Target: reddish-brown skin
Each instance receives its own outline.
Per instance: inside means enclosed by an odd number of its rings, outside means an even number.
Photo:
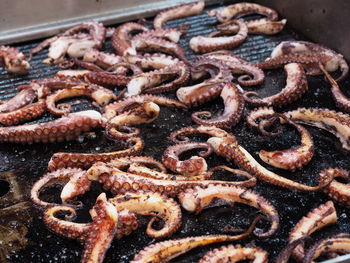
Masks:
[[[256,106],[272,106],[281,107],[289,104],[299,99],[306,93],[308,89],[308,85],[305,72],[301,64],[294,63],[290,63],[284,67],[287,77],[286,86],[278,93],[269,97],[261,98],[252,98],[251,95],[255,96],[258,94],[255,92],[245,92],[243,96],[246,102],[251,105]]]
[[[309,235],[321,228],[333,223],[337,222],[337,216],[336,211],[334,205],[332,201],[329,201],[323,204],[316,208],[311,211],[299,221],[291,231],[289,237],[289,243]],[[300,244],[295,247],[292,253],[293,258],[299,262],[303,260],[305,253],[304,244]]]
[[[139,252],[130,263],[155,263],[168,262],[172,259],[192,249],[199,247],[216,243],[220,242],[235,241],[248,237],[254,229],[256,224],[259,220],[259,218],[256,218],[246,232],[235,236],[223,235],[211,235],[203,236],[189,237],[173,240],[168,240],[149,245]]]
[[[136,96],[128,97],[110,104],[105,107],[103,117],[110,119],[117,115],[118,114],[123,112],[129,109],[135,105],[135,104],[139,104],[149,102],[153,102],[159,105],[164,106],[176,107],[183,108],[188,108],[184,104],[176,100],[170,99],[165,97],[153,95],[138,95]]]
[[[135,191],[142,190],[147,191],[149,190],[171,196],[177,195],[185,189],[192,188],[196,186],[206,187],[210,185],[219,186],[219,185],[236,186],[241,186],[246,187],[254,185],[256,183],[251,180],[233,182],[229,181],[203,180],[199,181],[171,180],[162,180],[145,177],[125,172],[115,168],[111,168],[104,163],[100,162],[94,164],[87,172],[89,180],[97,181],[101,183],[105,189],[110,191],[114,194],[124,193],[130,191],[137,192]]]
[[[241,76],[237,78],[238,84],[245,86],[252,86],[260,84],[264,82],[265,76],[263,71],[252,63],[244,60],[240,58],[231,52],[224,50],[220,50],[222,51],[217,51],[201,55],[201,57],[205,57],[207,58],[220,60],[225,63],[226,66],[235,74],[247,74]]]
[[[131,38],[132,39],[131,33],[136,32],[144,32],[148,31],[148,28],[142,25],[137,23],[129,22],[130,23],[125,23],[121,25],[116,28],[112,37],[112,45],[118,55],[122,56],[131,55],[136,55],[136,51],[132,44]]]
[[[347,76],[349,71],[349,67],[346,61],[342,55],[324,46],[317,44],[305,41],[282,41],[279,45],[275,47],[271,54],[271,58],[277,58],[284,55],[293,54],[308,54],[313,53],[317,55],[324,57],[321,61],[325,69],[329,72],[335,71],[339,68],[342,74],[335,80],[338,81],[345,80],[343,79]],[[313,75],[323,74],[322,72],[317,64],[308,66],[306,71]]]
[[[64,117],[44,123],[6,127],[0,127],[0,142],[29,144],[41,142],[45,143],[68,140],[72,140],[78,137],[81,133],[86,132],[93,128],[101,126],[101,115],[95,111],[84,111],[82,112],[72,113]]]
[[[303,126],[295,123],[282,114],[275,114],[271,115],[272,119],[276,118],[283,123],[286,123],[294,126],[300,135],[301,141],[299,146],[295,146],[289,149],[283,150],[273,151],[269,151],[261,150],[259,153],[259,157],[266,163],[278,168],[293,171],[297,169],[300,169],[311,161],[314,153],[314,143],[310,134]],[[263,134],[266,134],[267,132],[263,130]]]
[[[213,118],[211,112],[205,111],[200,112],[196,112],[192,114],[192,119],[195,123],[204,125],[215,126],[220,128],[229,129],[237,124],[240,120],[242,116],[244,109],[245,104],[242,92],[238,89],[236,85],[231,82],[226,82],[222,90],[220,95],[223,100],[224,104],[224,111],[220,116]],[[210,119],[205,119],[201,117],[209,118]]]
[[[85,168],[85,169],[90,167],[95,163],[100,161],[107,162],[116,158],[127,156],[137,155],[141,153],[144,147],[144,143],[142,139],[138,137],[131,138],[126,142],[131,145],[129,148],[106,153],[73,153],[59,152],[54,154],[51,158],[48,164],[48,170],[51,171],[58,169],[69,167],[81,168]]]
[[[90,63],[93,63],[99,67],[103,69],[107,69],[114,65],[119,63],[124,62],[124,58],[122,56],[114,55],[116,54],[102,52],[96,49],[90,49],[84,53],[83,61]],[[124,75],[127,73],[127,69],[123,68],[125,67],[120,67],[116,72],[117,74]],[[113,31],[114,33],[114,28]]]
[[[14,96],[14,97],[0,105],[0,113],[5,113],[12,112],[30,104],[37,98],[37,96],[34,90],[30,87],[27,86]]]
[[[7,46],[0,46],[0,66],[5,68],[8,71],[15,74],[21,75],[28,74],[29,68],[30,68],[30,64],[28,63],[24,54],[17,49],[13,47]]]
[[[0,123],[6,126],[10,126],[25,122],[31,120],[35,119],[41,116],[46,110],[47,109],[45,100],[41,98],[38,102],[30,104],[21,108],[20,109],[9,112],[4,113],[0,113]]]
[[[100,86],[94,85],[90,85],[88,86],[77,86],[70,88],[62,89],[57,91],[51,95],[46,98],[46,102],[47,108],[52,114],[61,116],[68,114],[71,110],[71,106],[68,104],[61,104],[56,107],[56,102],[60,100],[73,97],[86,96],[92,98],[98,105],[103,107],[108,104],[112,100],[116,100],[116,95],[111,91]]]
[[[292,63],[297,63],[301,64],[305,67],[306,73],[307,75],[308,73],[308,67],[311,65],[316,65],[321,62],[325,62],[327,58],[325,55],[316,53],[306,53],[302,54],[298,53],[291,53],[293,54],[289,54],[278,56],[279,57],[270,58],[265,61],[261,62],[251,63],[255,66],[262,69],[274,69],[279,68],[287,64]]]
[[[310,186],[305,185],[291,180],[281,176],[268,170],[257,162],[243,147],[239,145],[234,135],[223,130],[212,126],[200,126],[196,127],[186,127],[170,134],[170,139],[175,142],[186,141],[189,139],[187,138],[178,139],[182,137],[193,134],[206,134],[211,136],[207,141],[214,149],[215,153],[229,160],[231,160],[240,168],[256,176],[260,179],[273,184],[295,190],[304,191],[318,191],[322,189],[334,179],[330,176],[324,185]]]
[[[209,144],[205,143],[198,143],[192,142],[194,143],[185,143],[173,145],[168,147],[164,152],[162,156],[162,161],[165,166],[172,171],[180,174],[190,176],[194,176],[202,174],[207,172],[207,163],[203,157],[207,157],[211,154],[213,150]],[[192,156],[191,158],[184,160],[180,160],[180,156],[185,152],[197,149],[201,149],[200,156]]]
[[[162,11],[158,13],[153,22],[154,28],[158,29],[163,27],[163,24],[168,21],[176,19],[195,15],[200,14],[203,10],[205,5],[205,1],[199,1],[193,3],[185,4],[173,7]]]
[[[88,47],[100,49],[105,39],[106,30],[102,23],[95,21],[91,21],[89,22],[85,22],[71,28],[66,31],[44,41],[30,51],[30,58],[34,55],[50,45],[49,54],[49,59],[44,61],[51,63],[64,63],[65,61],[64,57],[66,53],[73,57],[83,56],[86,51]],[[57,57],[55,44],[60,41],[67,41],[68,44],[66,48],[62,50],[57,50],[60,52],[59,57]],[[58,45],[58,49],[62,47],[62,45]],[[87,48],[83,45],[87,43]],[[74,51],[72,50],[74,45]]]
[[[177,57],[181,60],[186,64],[190,66],[192,63],[188,61],[185,55],[185,53],[183,49],[180,45],[170,41],[164,40],[164,39],[151,36],[144,38],[140,36],[136,35],[132,40],[132,45],[136,51],[142,51],[147,52],[151,51],[160,52],[172,55]]]
[[[231,19],[236,19],[247,15],[258,14],[266,17],[262,18],[244,21],[248,28],[250,34],[276,34],[280,32],[283,28],[286,23],[286,20],[277,21],[278,15],[276,11],[267,7],[258,4],[252,3],[243,2],[224,7],[223,9],[217,10],[209,10],[208,15],[212,16],[216,16],[217,20],[223,24],[221,29],[224,30],[228,27]],[[235,28],[231,28],[232,33],[238,30]]]
[[[161,28],[145,31],[147,32],[139,33],[137,36],[137,37],[142,38],[155,37],[160,38],[177,43],[179,41],[182,34],[186,33],[187,28],[184,26],[178,29],[176,28],[167,28],[165,29]]]
[[[335,258],[336,257],[340,255],[347,254],[350,252],[350,235],[347,233],[341,233],[334,236],[323,239],[313,245],[307,252],[303,260],[303,263],[309,263],[314,262],[316,261],[314,260],[323,255],[335,255]],[[332,259],[334,256],[331,256]]]
[[[248,35],[248,29],[247,25],[243,22],[239,20],[235,20],[234,23],[239,26],[239,31],[233,36],[219,36],[223,34],[220,31],[210,35],[208,37],[200,36],[193,37],[190,41],[189,44],[192,50],[197,53],[205,53],[217,50],[228,49],[232,49],[244,42]]]
[[[331,198],[335,201],[347,206],[350,206],[350,184],[348,183],[342,183],[335,180],[334,180],[326,187],[325,187],[323,191]],[[341,178],[349,182],[350,178],[349,175],[349,171],[347,170],[336,168],[329,168],[324,170],[320,172],[319,183],[323,183],[325,179],[330,175],[327,174],[333,174],[331,175],[335,178]]]
[[[219,263],[217,262],[223,263],[236,262],[244,260],[251,260],[252,263],[268,263],[268,252],[258,247],[243,247],[240,245],[230,245],[226,246],[223,246],[219,248],[214,249],[206,253],[197,263]]]
[[[248,33],[251,34],[262,34],[271,35],[276,34],[283,30],[284,27],[287,21],[286,19],[283,19],[279,21],[271,21],[267,19],[259,19],[257,20],[253,20],[252,22],[248,21],[244,21],[248,28]],[[235,20],[231,20],[229,21],[218,25],[217,28],[222,33],[227,33],[231,34],[233,33],[237,33],[239,29],[240,28],[231,22]]]
[[[76,223],[67,220],[73,220],[76,216],[76,210],[73,208],[68,206],[56,205],[44,211],[43,220],[48,229],[53,232],[61,236],[71,239],[77,239],[83,243],[91,227],[91,223]],[[119,239],[130,234],[132,232],[138,228],[138,224],[136,215],[126,210],[121,210],[123,211],[119,211],[118,224],[118,230],[115,235],[115,239]],[[63,213],[61,212],[67,213],[65,220],[59,219],[54,216],[58,213]]]
[[[345,95],[341,90],[338,84],[333,78],[325,69],[321,64],[319,66],[328,81],[331,85],[332,86],[331,89],[332,95],[337,107],[349,113],[350,113],[350,98]]]
[[[232,80],[232,76],[231,72],[225,65],[218,60],[210,59],[202,59],[197,61],[194,65],[192,69],[192,73],[198,73],[203,76],[203,72],[208,72],[212,77],[198,84],[192,86],[184,87],[179,88],[176,93],[178,99],[183,103],[189,106],[201,104],[205,102],[213,99],[220,95],[220,93],[224,87],[224,83]]]
[[[89,231],[84,240],[84,247],[80,263],[102,263],[104,259],[105,254],[110,246],[113,239],[116,233],[118,224],[118,211],[111,203],[106,200],[105,194],[101,194],[97,199],[93,209],[96,214],[93,218]],[[101,195],[103,195],[102,199]]]
[[[117,75],[112,73],[106,72],[88,72],[84,77],[90,82],[99,85],[108,87],[123,86],[127,85],[130,81],[132,77],[121,75]]]
[[[266,216],[271,223],[270,229],[266,232],[260,229],[254,231],[255,235],[262,238],[270,237],[276,232],[279,226],[279,215],[276,209],[267,199],[251,190],[243,187],[223,186],[224,185],[213,186],[213,185],[206,188],[196,187],[192,189],[188,189],[178,195],[179,202],[186,211],[199,213],[206,208],[218,204],[227,204],[232,205],[237,202],[245,204],[261,210]]]
[[[131,79],[127,86],[127,91],[125,94],[126,97],[138,95],[141,93],[158,93],[172,91],[185,84],[188,80],[190,76],[190,70],[188,66],[181,62],[174,65],[170,65],[150,72],[146,72],[133,77]],[[164,84],[164,82],[174,77],[177,76],[176,79]]]
[[[147,192],[139,191],[136,193],[129,192],[122,195],[119,195],[109,200],[117,209],[119,211],[124,209],[133,213],[140,215],[153,216],[149,222],[147,226],[146,232],[149,237],[154,238],[164,238],[170,236],[178,230],[181,225],[182,215],[181,209],[178,203],[173,199],[164,195],[163,195],[149,191]],[[151,225],[158,219],[162,220],[165,223],[161,229],[156,229]]]
[[[50,207],[60,205],[58,204],[45,202],[39,198],[40,192],[47,186],[55,184],[61,185],[65,185],[74,175],[80,176],[81,180],[78,180],[77,185],[77,189],[81,189],[81,191],[75,195],[78,195],[87,191],[90,189],[90,181],[84,179],[85,171],[77,168],[64,168],[62,169],[58,169],[54,171],[45,174],[37,181],[33,185],[31,190],[30,197],[33,203],[41,207]]]

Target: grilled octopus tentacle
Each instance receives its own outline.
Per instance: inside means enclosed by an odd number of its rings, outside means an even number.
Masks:
[[[246,259],[252,260],[253,263],[268,263],[268,252],[258,247],[243,247],[239,245],[227,245],[229,246],[224,246],[215,249],[208,252],[200,259],[198,263],[202,263],[233,262],[237,262],[243,260],[248,260]]]
[[[250,227],[245,233],[234,236],[222,235],[212,235],[204,236],[190,237],[174,240],[170,240],[164,241],[149,245],[139,252],[130,263],[154,263],[167,262],[176,257],[194,248],[211,244],[221,242],[234,241],[242,239],[249,236],[253,230],[258,220],[254,220]]]
[[[299,221],[291,231],[289,237],[289,241],[290,243],[302,237],[310,235],[314,232],[323,227],[336,222],[337,220],[337,215],[332,201],[329,201],[323,204],[316,208],[311,211]],[[293,258],[298,261],[302,261],[305,255],[304,248],[303,244],[299,244],[301,245],[296,246],[292,254]]]
[[[178,197],[181,204],[187,211],[194,212],[198,213],[207,207],[217,202],[220,204],[225,203],[232,204],[236,202],[246,204],[256,208],[261,209],[271,222],[270,228],[267,232],[263,232],[260,228],[254,232],[256,236],[263,237],[268,237],[274,234],[277,230],[279,226],[279,216],[277,211],[273,205],[266,199],[258,194],[252,191],[245,188],[238,187],[222,186],[210,186],[205,189],[198,187],[192,189],[188,189],[184,192],[179,194]]]

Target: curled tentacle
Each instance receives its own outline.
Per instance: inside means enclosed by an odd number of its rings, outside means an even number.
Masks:
[[[191,237],[183,238],[174,240],[170,240],[164,241],[149,245],[139,252],[130,263],[155,263],[166,262],[177,256],[197,247],[203,246],[215,243],[240,240],[249,236],[253,230],[256,224],[259,219],[256,219],[245,233],[234,236],[224,235],[214,235]]]
[[[335,180],[333,180],[323,191],[331,198],[337,202],[341,203],[348,206],[350,205],[350,184],[348,183],[342,183]],[[350,178],[349,175],[349,171],[343,169],[335,168],[330,168],[320,171],[319,182],[323,183],[325,179],[326,178],[331,174],[336,178],[341,178],[349,182]]]
[[[308,236],[319,229],[324,227],[337,221],[337,216],[336,211],[334,205],[332,201],[329,201],[323,204],[316,208],[311,211],[299,221],[291,231],[289,237],[289,241],[290,243],[303,237]],[[298,244],[300,245],[296,246],[292,253],[293,258],[298,261],[302,261],[305,255],[304,248],[303,244]]]
[[[198,124],[208,125],[212,125],[220,128],[224,128],[229,129],[237,124],[240,120],[242,116],[244,109],[244,100],[241,91],[237,87],[237,86],[230,82],[226,82],[221,92],[221,96],[224,102],[225,107],[224,112],[220,116],[215,118],[211,118],[211,112],[197,112],[192,115],[192,120]],[[212,119],[204,119],[200,117],[202,116],[207,117]]]
[[[77,176],[82,175],[86,172],[82,170],[77,168],[63,168],[46,174],[37,181],[35,183],[32,187],[30,195],[32,201],[37,205],[41,207],[49,207],[57,205],[58,204],[53,203],[49,203],[42,200],[41,200],[39,196],[41,191],[46,187],[50,185],[58,184],[61,185],[65,185],[74,175]],[[90,185],[86,184],[87,185],[81,185],[83,186],[85,190],[84,191],[88,190]]]
[[[256,92],[247,92],[243,95],[246,102],[254,106],[275,106],[279,107],[284,106],[293,102],[299,99],[303,95],[307,92],[308,86],[306,76],[303,68],[300,64],[294,63],[289,63],[284,68],[287,74],[287,78],[286,85],[280,92],[274,95],[264,98],[252,98],[251,95],[256,95]]]
[[[225,203],[232,204],[236,202],[246,204],[261,210],[267,216],[271,223],[270,229],[266,232],[264,232],[260,229],[254,231],[255,235],[262,237],[268,237],[274,234],[277,230],[279,226],[279,216],[277,211],[273,205],[266,199],[258,194],[252,191],[245,188],[237,187],[222,186],[210,187],[210,186],[204,189],[199,187],[192,188],[194,189],[189,189],[184,192],[179,194],[178,197],[182,206],[188,211],[198,213],[207,207],[212,205]]]
[[[165,151],[162,156],[162,161],[165,166],[172,171],[181,174],[185,175],[192,176],[198,175],[207,172],[207,163],[203,157],[205,157],[211,154],[212,150],[211,146],[206,143],[183,143],[168,147]],[[193,156],[189,159],[180,161],[180,157],[183,153],[195,149],[203,149],[206,151],[199,154],[202,156]]]
[[[164,226],[158,230],[153,228],[152,224],[153,220],[150,221],[147,227],[146,231],[147,235],[153,238],[163,238],[172,235],[181,225],[181,219],[182,217],[181,210],[177,202],[170,198],[157,193],[138,191],[140,192],[134,193],[126,193],[120,197],[120,195],[108,200],[119,210],[125,209],[133,213],[143,215],[153,215],[153,218],[158,218],[164,221]]]
[[[275,47],[271,54],[271,58],[276,58],[284,55],[293,54],[303,54],[314,53],[317,55],[322,55],[327,57],[326,60],[323,60],[322,63],[324,67],[328,72],[333,72],[340,68],[341,74],[335,81],[341,81],[347,76],[349,71],[349,67],[347,63],[342,55],[324,46],[317,44],[305,41],[282,41],[279,45]],[[307,71],[311,74],[315,75],[322,74],[322,72],[318,66],[318,62],[316,65],[310,65],[311,67]]]
[[[310,263],[312,262],[319,257],[324,254],[338,253],[343,254],[348,254],[350,251],[350,235],[347,233],[342,233],[332,237],[326,238],[318,242],[309,249],[305,255],[305,256],[302,262],[305,263]]]
[[[87,96],[92,98],[98,105],[103,106],[108,105],[111,100],[116,99],[116,97],[113,92],[109,90],[99,86],[93,85],[88,86],[78,86],[70,88],[59,90],[54,93],[46,98],[46,102],[48,110],[53,114],[58,115],[66,115],[70,111],[70,107],[63,109],[56,108],[55,103],[60,100],[73,97],[83,96]]]
[[[201,55],[203,57],[220,60],[225,63],[226,66],[230,69],[232,73],[237,74],[247,74],[245,75],[239,76],[237,80],[240,85],[247,86],[252,86],[260,84],[264,82],[265,76],[264,72],[259,68],[254,65],[254,63],[248,62],[242,59],[235,55],[231,52],[226,50],[220,50],[222,51],[217,51]]]
[[[293,147],[289,149],[285,150],[273,151],[269,152],[264,150],[259,151],[259,156],[261,160],[275,167],[283,169],[290,170],[300,169],[311,161],[314,151],[314,144],[311,136],[309,132],[302,126],[295,123],[286,117],[282,114],[277,114],[278,117],[282,119],[282,121],[291,125],[295,127],[299,133],[301,137],[301,141],[300,146]]]
[[[184,87],[179,88],[176,93],[178,99],[183,103],[189,106],[201,104],[205,102],[215,98],[220,95],[220,93],[222,90],[225,82],[228,82],[232,80],[232,75],[230,71],[227,66],[219,60],[211,59],[201,59],[195,63],[192,69],[193,72],[198,72],[202,75],[203,72],[208,72],[212,77],[198,84],[192,86]]]

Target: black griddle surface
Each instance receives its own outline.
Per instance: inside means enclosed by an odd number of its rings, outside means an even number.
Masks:
[[[60,151],[83,152],[102,152],[121,147],[105,139],[102,131],[97,131],[95,139],[51,144],[20,145],[8,144],[0,144],[0,172],[11,171],[25,193],[23,198],[28,200],[28,192],[35,181],[46,172],[47,164],[53,153]],[[268,250],[271,259],[276,256],[286,244],[289,232],[299,219],[313,209],[330,199],[323,193],[307,193],[295,192],[259,181],[253,189],[271,201],[276,207],[280,215],[280,229],[274,236],[262,240],[252,237],[235,243],[246,244],[254,244]],[[8,220],[14,225],[22,223],[28,228],[26,247],[11,254],[8,258],[8,262],[79,262],[83,246],[76,241],[62,238],[47,230],[42,220],[42,212],[33,206],[30,210],[31,219],[23,218],[19,215]],[[183,211],[183,222],[181,228],[169,239],[210,234],[222,234],[224,226],[228,224],[245,229],[256,215],[256,211],[246,206],[236,205],[232,207],[222,207],[209,209],[196,216]],[[142,136],[146,144],[143,155],[153,157],[159,160],[163,152],[170,144],[167,138],[171,132],[193,124],[190,117],[191,113],[200,110],[210,110],[216,113],[222,109],[222,103],[219,99],[188,111],[178,109],[162,107],[159,118],[150,124],[141,126]],[[336,137],[319,129],[307,127],[314,139],[316,148],[314,159],[301,171],[290,173],[268,167],[294,180],[310,184],[316,184],[320,170],[329,167],[349,168],[349,151],[344,150]],[[236,135],[239,142],[259,161],[257,154],[260,149],[272,150],[288,148],[299,143],[298,134],[292,129],[286,129],[284,133],[277,137],[265,137],[250,129],[244,120],[231,130]],[[234,49],[234,53],[250,61],[261,61],[268,57],[272,49],[281,41],[297,39],[309,40],[297,34],[287,26],[282,32],[274,36],[250,35],[242,45]],[[47,50],[35,56],[31,62],[31,70],[29,75],[22,77],[16,77],[2,70],[0,74],[0,100],[6,100],[16,93],[16,86],[37,79],[54,76],[58,68],[40,63],[46,56]],[[148,219],[141,219],[142,225],[136,232],[120,240],[114,240],[107,254],[104,262],[129,262],[138,251],[156,241],[147,237],[144,230]],[[295,103],[282,109],[282,111],[303,107],[319,107],[336,109],[332,99],[329,86],[322,77],[308,77],[309,85],[309,92]],[[166,23],[168,27],[175,27],[185,23],[192,26],[180,42],[189,58],[193,59],[194,55],[189,48],[188,43],[191,37],[198,35],[205,35],[215,30],[216,19],[203,14]],[[342,232],[350,233],[349,210],[335,203],[339,219],[337,224],[325,228],[313,235],[315,239]],[[255,88],[263,96],[275,93],[285,85],[285,75],[283,70],[266,71],[266,80],[264,84]],[[89,222],[88,210],[102,189],[98,184],[94,184],[93,190],[82,197],[86,208],[80,212],[77,222]],[[224,244],[218,244],[196,249],[177,258],[171,262],[196,262],[206,251]],[[72,100],[75,111],[93,108],[87,99]],[[228,163],[223,159],[213,155],[208,158],[208,162],[211,167]],[[36,46],[41,41],[36,41],[16,46],[27,55],[30,49]],[[59,188],[52,188],[46,191],[48,199],[55,193],[54,197],[58,202]],[[112,52],[111,44],[108,40],[102,50]],[[51,115],[46,114],[38,121],[47,121],[53,119]],[[344,88],[349,86],[349,78],[340,84]],[[6,187],[4,182],[0,180],[0,188]],[[0,226],[6,221],[5,217],[0,220]],[[344,89],[345,94],[350,95],[349,91]],[[249,112],[247,108],[245,114]]]

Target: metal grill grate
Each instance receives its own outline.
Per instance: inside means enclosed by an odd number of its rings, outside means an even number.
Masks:
[[[52,154],[59,151],[91,152],[96,151],[110,151],[118,146],[105,139],[102,132],[97,132],[97,138],[93,140],[45,145],[41,144],[28,146],[2,144],[0,150],[0,171],[14,170],[18,178],[28,181],[27,190],[46,171],[47,163]],[[280,212],[281,226],[277,234],[265,240],[259,240],[251,237],[238,243],[245,244],[254,244],[268,250],[272,259],[285,246],[290,229],[304,215],[313,208],[329,199],[321,193],[297,193],[260,182],[254,189],[272,202]],[[10,262],[79,262],[82,247],[78,242],[59,237],[49,232],[43,224],[40,211],[32,208],[33,221],[29,224],[27,237],[29,241],[27,247],[11,255]],[[210,234],[220,234],[225,225],[230,224],[235,227],[246,227],[255,215],[255,211],[243,206],[237,205],[233,208],[227,207],[209,209],[196,216],[184,212],[182,228],[170,238]],[[301,172],[296,172],[291,175],[285,174],[290,178],[310,184],[316,183],[318,173],[322,168],[333,167],[349,168],[350,162],[349,153],[342,149],[337,139],[324,131],[309,127],[316,145],[316,151],[313,161]],[[142,132],[146,145],[144,154],[159,159],[165,148],[170,144],[166,139],[170,132],[192,124],[190,117],[192,111],[184,112],[178,109],[162,108],[160,116],[155,122],[142,126]],[[262,149],[270,150],[287,148],[298,143],[298,136],[292,128],[277,138],[266,138],[249,129],[242,120],[233,130],[240,143],[257,158],[256,152]],[[288,28],[276,36],[249,36],[248,40],[233,51],[249,61],[260,61],[268,57],[272,48],[284,40],[303,38]],[[58,68],[40,63],[46,56],[46,52],[42,52],[31,61],[32,70],[28,76],[14,77],[2,70],[0,74],[0,99],[8,99],[15,94],[17,85],[24,84],[31,80],[53,76]],[[115,240],[108,251],[104,262],[127,262],[145,246],[155,241],[145,236],[144,226],[131,235],[120,240]],[[327,107],[335,110],[334,102],[330,98],[329,86],[320,77],[309,77],[310,90],[306,96],[286,109],[301,107]],[[167,23],[170,28],[189,23],[191,27],[180,43],[185,48],[188,58],[193,59],[194,55],[188,47],[189,38],[198,35],[204,35],[214,30],[215,19],[204,14],[177,20]],[[264,84],[256,90],[264,96],[276,92],[285,84],[285,76],[282,70],[267,71],[267,78]],[[336,204],[339,219],[338,223],[315,234],[317,238],[335,233],[350,231],[349,210]],[[80,199],[85,203],[86,210],[82,210],[77,222],[89,222],[88,210],[101,190],[98,185],[94,185],[93,190]],[[221,244],[194,250],[178,258],[173,262],[196,262],[207,251]],[[72,102],[76,110],[93,107],[84,98]],[[200,106],[206,110],[217,111],[222,107],[220,100]],[[37,41],[18,45],[18,48],[28,55],[30,49],[37,45]],[[208,161],[211,166],[226,163],[223,159],[212,155]],[[104,50],[112,51],[111,44],[107,41]],[[52,118],[48,113],[40,121],[48,120]],[[348,80],[342,84],[348,86]],[[58,190],[55,197],[58,201]]]

